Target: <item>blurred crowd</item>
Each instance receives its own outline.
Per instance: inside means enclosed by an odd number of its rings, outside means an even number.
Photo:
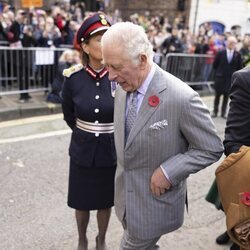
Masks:
[[[35,8],[15,10],[12,6],[3,3],[0,19],[0,37],[2,44],[7,42],[11,46],[15,47],[20,46],[17,42],[22,41],[22,45],[24,47],[32,46],[43,47],[49,47],[53,46],[58,47],[62,44],[69,45],[73,44],[74,35],[82,21],[85,15],[85,7],[83,3],[79,3],[71,4],[68,2],[59,3],[59,2],[53,5],[50,10],[35,9]],[[26,38],[24,43],[23,41]]]
[[[31,8],[27,10],[16,10],[11,6],[3,1],[1,5],[0,24],[0,44],[9,44],[9,46],[18,47],[18,46],[29,47],[35,46],[40,47],[76,47],[74,41],[76,33],[85,16],[89,14],[83,1],[58,1],[48,10],[37,9]],[[186,24],[184,19],[181,15],[170,21],[167,17],[162,14],[155,16],[151,16],[149,12],[145,12],[144,16],[136,13],[130,16],[130,21],[134,23],[142,25],[146,31],[150,40],[154,47],[154,51],[162,54],[173,53],[189,53],[214,54],[220,50],[225,48],[225,44],[228,36],[235,35],[238,42],[237,49],[242,55],[244,59],[244,65],[250,64],[250,34],[238,35],[228,32],[221,34],[214,32],[210,24],[206,23],[199,28],[198,34],[194,36]],[[113,23],[122,21],[119,10],[115,10],[114,13],[107,13]],[[101,11],[105,11],[105,1],[97,1],[98,5],[96,8]]]
[[[68,48],[76,51],[80,49],[75,43],[76,33],[84,18],[90,14],[83,1],[73,0],[71,1],[58,1],[47,10],[34,8],[16,10],[13,6],[9,5],[7,1],[0,1],[0,46],[7,46],[20,48],[25,47]],[[159,55],[165,55],[169,53],[190,53],[215,55],[221,50],[225,49],[227,38],[233,35],[237,38],[236,50],[239,51],[242,57],[244,66],[250,65],[250,34],[239,35],[232,32],[219,33],[215,32],[210,24],[206,23],[200,26],[198,32],[194,35],[186,24],[185,20],[181,14],[172,20],[162,14],[155,16],[151,16],[149,12],[145,12],[143,16],[136,13],[132,14],[129,21],[143,26],[149,38],[153,45],[154,51]],[[116,10],[112,13],[106,13],[113,24],[122,20],[120,10]],[[100,11],[106,12],[107,1],[98,0],[96,9]],[[80,58],[75,58],[72,63],[71,58],[67,63],[67,56],[64,65],[65,67],[75,63],[79,62]],[[213,59],[208,59],[207,64],[207,75],[209,75]]]

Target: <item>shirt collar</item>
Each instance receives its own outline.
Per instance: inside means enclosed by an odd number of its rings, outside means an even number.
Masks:
[[[137,89],[137,90],[140,94],[145,95],[149,85],[154,75],[156,68],[154,63],[153,63],[149,73],[144,81],[140,87],[140,88]]]

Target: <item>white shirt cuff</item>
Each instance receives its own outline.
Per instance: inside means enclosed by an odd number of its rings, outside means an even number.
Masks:
[[[160,167],[162,170],[164,174],[168,181],[172,184],[170,179],[169,178],[169,177],[162,165],[160,165]]]

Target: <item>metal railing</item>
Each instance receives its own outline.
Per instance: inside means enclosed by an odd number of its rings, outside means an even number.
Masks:
[[[60,56],[65,49],[55,48],[37,48],[39,47],[31,48],[15,48],[0,46],[0,96],[7,95],[23,93],[27,93],[43,91],[48,91],[54,78],[56,70],[58,64],[58,60]]]
[[[40,48],[36,47],[32,48],[15,48],[0,46],[0,96],[24,93],[38,92],[45,91],[49,91],[56,72],[59,57],[66,48]],[[210,92],[214,91],[210,88],[213,83],[213,71],[212,67],[213,57],[208,55],[192,54],[171,53],[164,56],[161,54],[156,54],[153,60],[165,70],[179,78],[191,86],[207,86]]]
[[[170,73],[179,78],[185,82],[192,87],[197,86],[202,88],[206,85],[210,92],[213,92],[211,85],[213,85],[213,81],[214,71],[212,65],[215,56],[210,55],[200,54],[194,54],[174,53],[170,53],[165,56],[158,54],[155,61],[165,70]]]

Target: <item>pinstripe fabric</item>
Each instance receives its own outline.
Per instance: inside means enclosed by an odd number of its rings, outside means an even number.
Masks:
[[[128,136],[133,125],[137,115],[137,91],[131,93],[130,94],[131,97],[128,109],[128,112],[125,125],[125,138],[128,137]]]
[[[152,239],[144,240],[146,239],[140,240],[136,238],[131,237],[125,229],[123,236],[120,246],[119,250],[151,250],[156,249],[155,246],[160,237],[157,237]]]
[[[127,140],[124,147],[124,134],[126,94],[121,88],[117,89],[115,100],[115,113],[114,117],[115,131],[115,140],[117,156],[117,168],[115,182],[115,208],[118,218],[122,221],[126,212],[126,220],[128,233],[136,238],[143,239],[151,239],[172,231],[177,229],[182,225],[184,217],[184,212],[186,188],[186,178],[192,173],[194,173],[210,165],[219,159],[223,151],[222,143],[216,132],[208,110],[201,100],[197,93],[184,83],[175,77],[156,66],[156,72],[150,84]],[[174,186],[167,192],[159,197],[152,195],[150,188],[150,179],[154,170],[162,164],[171,181]],[[160,102],[158,106],[153,107],[148,104],[148,98],[153,95],[159,96]],[[162,120],[166,120],[168,125],[158,129],[150,129],[151,125]]]

